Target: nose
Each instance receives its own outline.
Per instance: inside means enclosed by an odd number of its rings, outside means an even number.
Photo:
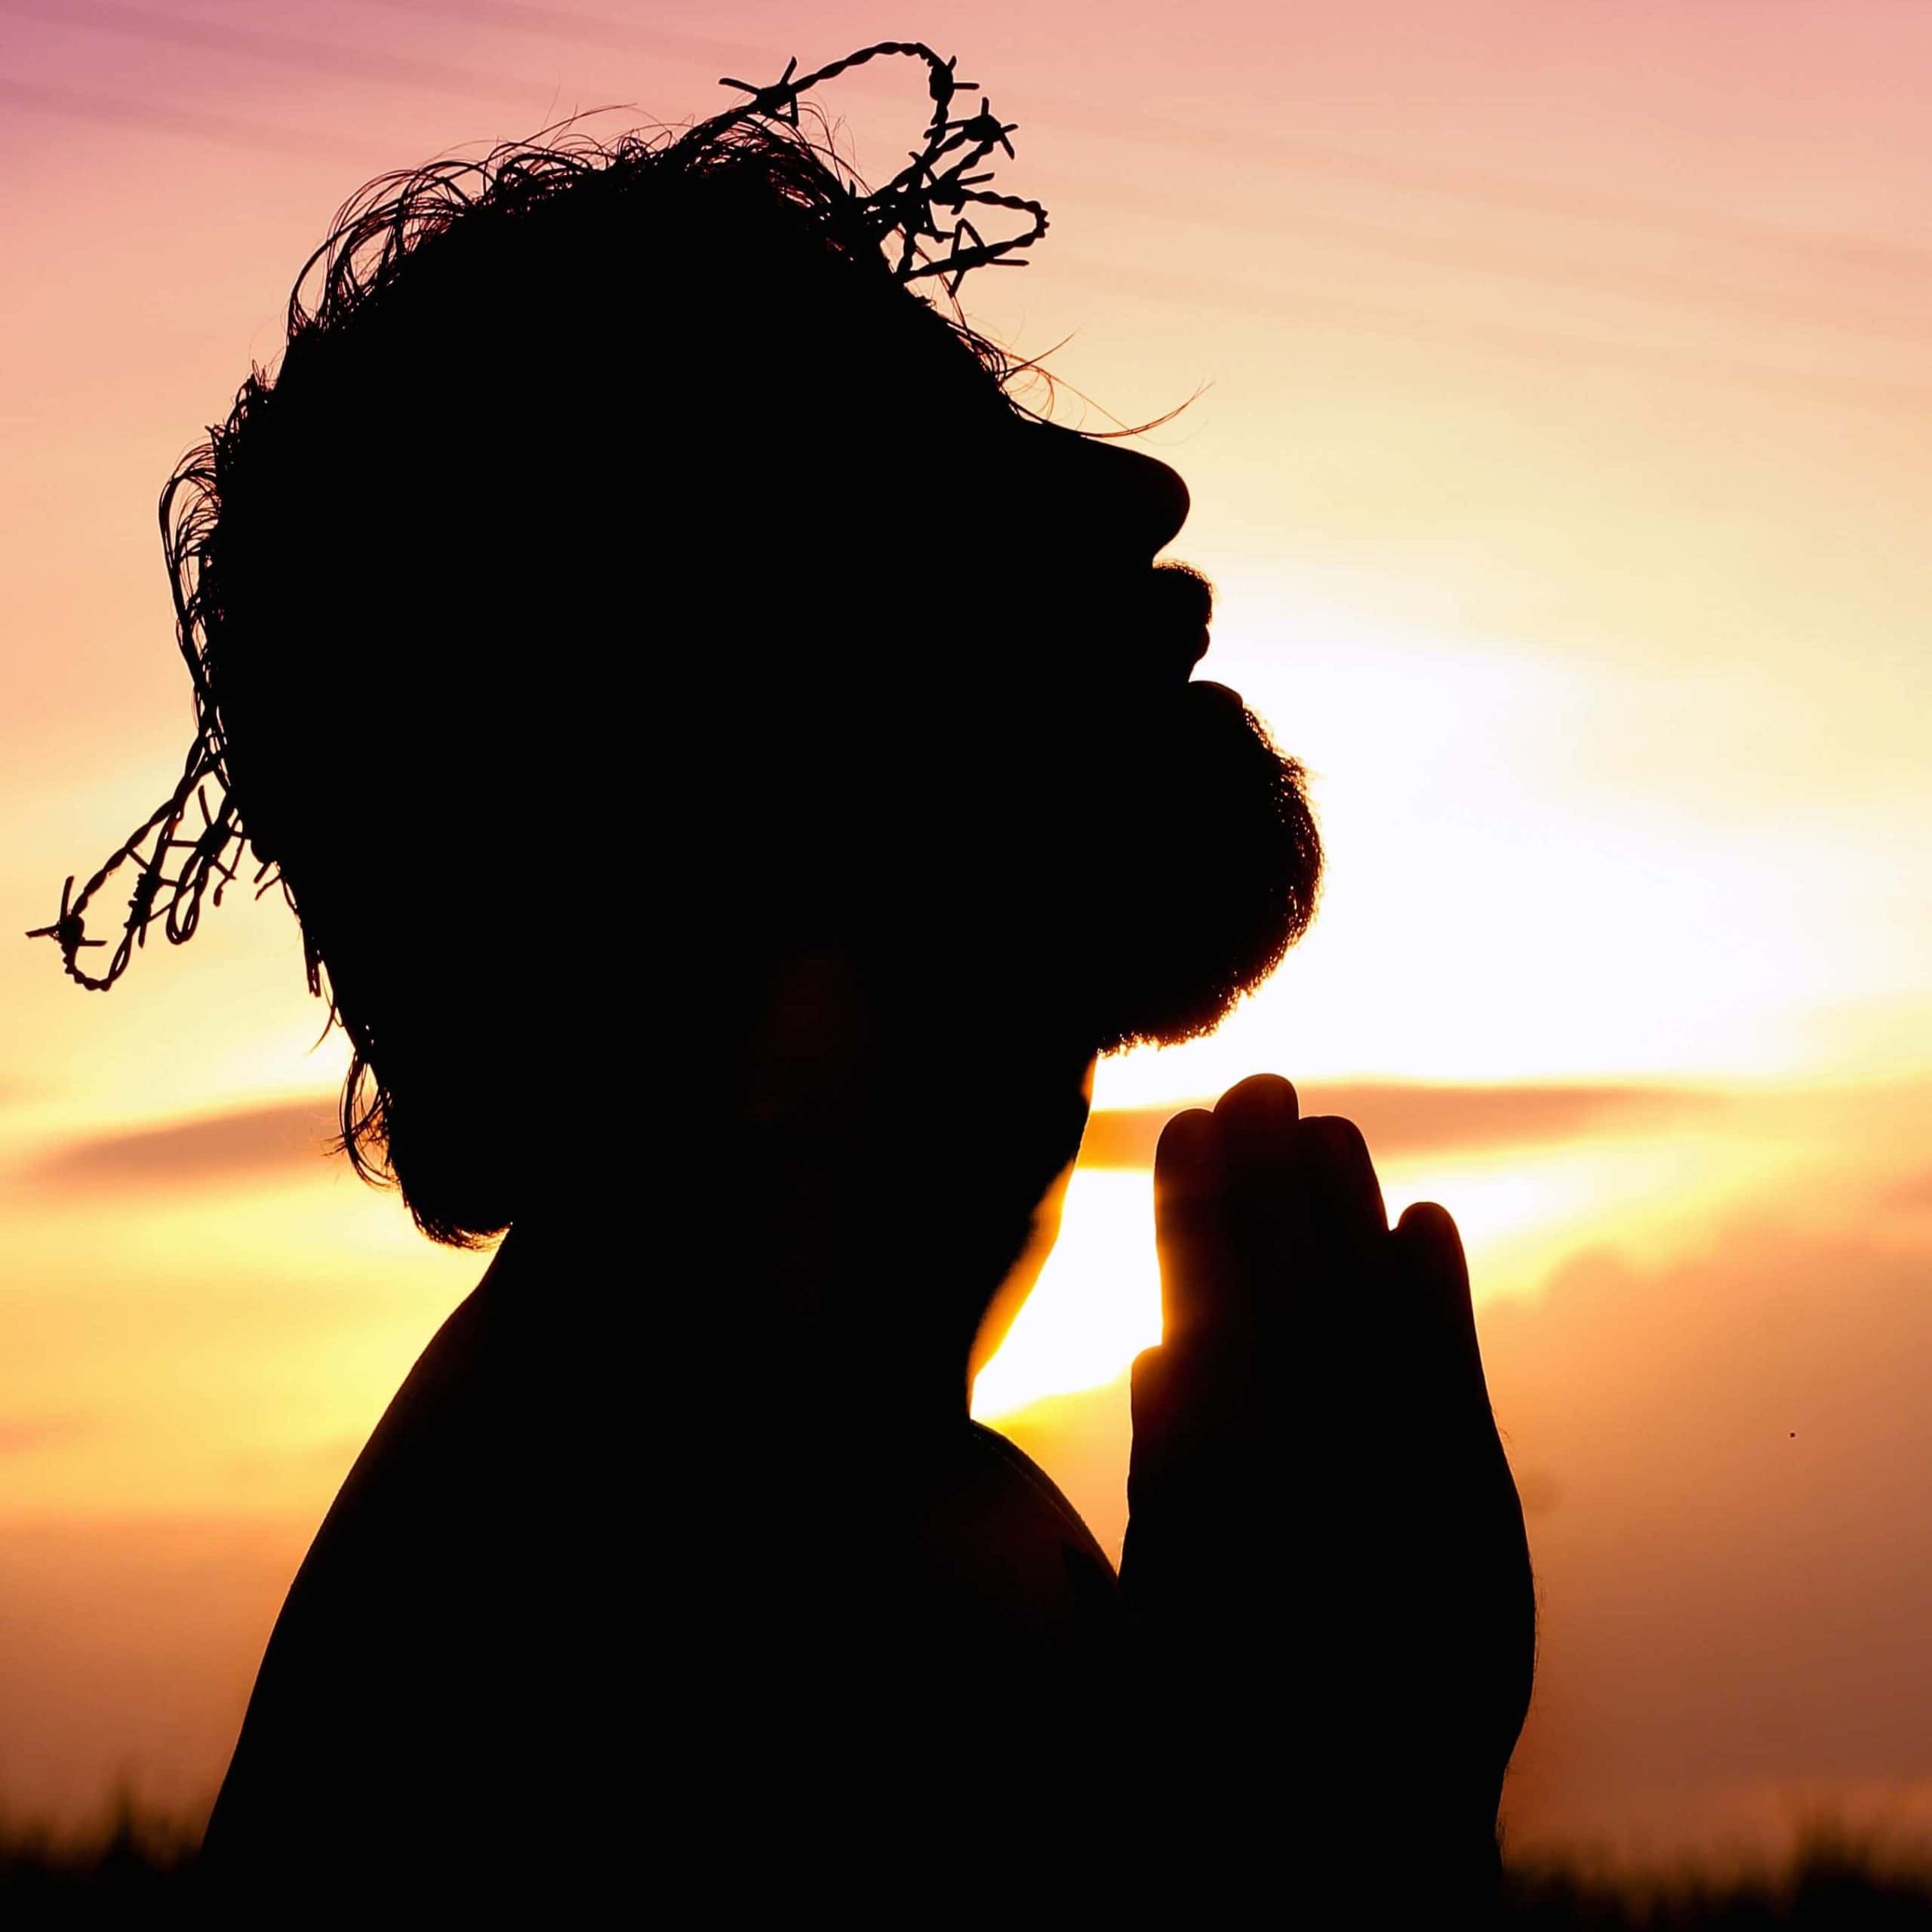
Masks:
[[[1175,537],[1185,523],[1190,509],[1190,494],[1180,474],[1164,463],[1117,441],[1097,440],[1057,425],[1040,425],[1063,496],[1063,511],[1094,526],[1096,536],[1149,559]]]

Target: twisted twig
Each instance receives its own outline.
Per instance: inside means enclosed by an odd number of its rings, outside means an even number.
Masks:
[[[951,112],[955,93],[977,85],[955,77],[956,57],[943,60],[923,42],[877,43],[806,75],[797,75],[795,56],[777,81],[762,88],[732,77],[721,77],[719,85],[741,90],[750,98],[701,125],[700,138],[754,115],[798,125],[799,97],[827,80],[882,56],[914,57],[926,63],[933,111],[921,148],[909,154],[908,165],[881,188],[858,196],[861,210],[881,240],[896,231],[903,238],[895,274],[903,282],[931,276],[950,277],[949,291],[955,294],[964,274],[983,266],[1025,266],[1012,255],[1035,244],[1049,226],[1047,211],[1035,200],[986,190],[992,172],[972,173],[998,149],[1010,158],[1016,124],[1001,124],[983,94],[978,113],[954,119]],[[987,241],[961,212],[968,204],[999,208],[1030,216],[1032,226],[1023,232]],[[934,220],[934,208],[949,209],[955,217],[949,230]],[[927,240],[947,245],[944,255],[929,254],[921,245]],[[955,156],[942,171],[938,164]]]

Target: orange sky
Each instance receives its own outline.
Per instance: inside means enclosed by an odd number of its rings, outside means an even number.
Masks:
[[[980,1394],[1116,1536],[1124,1444],[1117,1375],[1154,1320],[1143,1116],[1270,1066],[1364,1119],[1397,1204],[1438,1195],[1469,1232],[1500,1411],[1524,1475],[1546,1598],[1543,1685],[1512,1802],[1523,1833],[1757,1830],[1798,1790],[1910,1807],[1932,1791],[1932,1673],[1918,1654],[1927,1568],[1908,1527],[1923,1519],[1932,1088],[1932,802],[1921,739],[1931,693],[1932,220],[1922,91],[1932,14],[1891,5],[1331,4],[1280,8],[928,5],[914,18],[850,6],[598,6],[1,0],[0,644],[15,698],[0,714],[0,906],[25,929],[149,807],[178,767],[188,714],[152,515],[159,481],[276,336],[288,280],[346,193],[377,171],[615,101],[666,119],[709,109],[716,81],[912,32],[952,51],[1022,132],[1002,184],[1047,202],[1054,226],[1028,272],[969,283],[977,321],[1054,364],[1076,389],[1128,419],[1199,398],[1146,443],[1187,476],[1196,508],[1178,549],[1220,587],[1213,674],[1238,685],[1315,774],[1333,869],[1315,934],[1214,1041],[1103,1066],[1107,1140],[1073,1183],[1060,1248]],[[48,948],[0,945],[0,1799],[71,1811],[125,1763],[176,1798],[217,1776],[260,1640],[303,1538],[410,1358],[480,1266],[420,1243],[397,1207],[309,1158],[338,1072],[283,910],[229,904],[182,954],[153,949],[109,1000],[68,986]],[[838,92],[857,159],[884,172],[923,115],[917,81],[871,70]],[[1104,768],[1084,838],[1108,836]]]

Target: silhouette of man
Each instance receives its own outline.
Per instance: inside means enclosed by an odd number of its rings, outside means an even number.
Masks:
[[[515,152],[377,183],[312,261],[277,380],[255,379],[174,491],[175,552],[223,777],[257,854],[276,865],[355,1054],[344,1134],[437,1240],[501,1247],[398,1392],[328,1514],[277,1623],[206,1841],[207,1871],[259,1923],[312,1909],[628,1894],[721,1912],[811,1903],[921,1921],[964,1907],[1162,1901],[1229,1915],[1252,1901],[1359,1896],[1418,1923],[1475,1912],[1494,1873],[1497,1797],[1527,1697],[1533,1620],[1520,1512],[1489,1413],[1454,1226],[1424,1208],[1390,1232],[1361,1138],[1264,1075],[1169,1126],[1156,1172],[1166,1340],[1136,1364],[1131,1524],[1121,1577],[1044,1475],[968,1415],[970,1376],[1014,1312],[1000,1288],[1081,1139],[1096,1054],[1211,1029],[1306,925],[1321,860],[1300,776],[1231,691],[1196,679],[1211,600],[1198,575],[1155,561],[1188,511],[1180,478],[1146,456],[1036,420],[1010,398],[1015,365],[897,277],[841,177],[789,129],[752,118],[651,145]]]

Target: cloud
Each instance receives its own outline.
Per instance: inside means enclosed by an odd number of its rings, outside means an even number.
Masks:
[[[1303,1114],[1342,1115],[1357,1122],[1377,1157],[1564,1141],[1604,1125],[1709,1106],[1715,1097],[1694,1090],[1661,1085],[1590,1084],[1481,1085],[1357,1082],[1337,1084],[1311,1084],[1300,1089]],[[1080,1161],[1088,1168],[1149,1168],[1164,1122],[1185,1106],[1203,1102],[1149,1108],[1097,1110],[1090,1120]]]
[[[1906,1213],[1932,1210],[1932,1170],[1927,1170],[1904,1179],[1887,1191],[1882,1198],[1883,1205]]]
[[[1377,1157],[1561,1141],[1598,1127],[1710,1105],[1716,1097],[1690,1089],[1638,1084],[1444,1085],[1395,1082],[1360,1082],[1303,1088],[1303,1113],[1343,1114],[1358,1123]],[[58,1192],[197,1186],[316,1165],[338,1129],[334,1100],[317,1096],[81,1139],[45,1156],[29,1171],[34,1184]],[[1090,1120],[1080,1161],[1087,1169],[1149,1168],[1163,1125],[1186,1101],[1153,1108],[1097,1110]]]
[[[1527,1836],[1671,1835],[1654,1800],[1675,1791],[1680,1834],[1714,1833],[1723,1810],[1750,1788],[1876,1780],[1899,1787],[1932,1781],[1932,1666],[1923,1635],[1932,1589],[1932,1411],[1923,1398],[1932,1351],[1932,1248],[1880,1222],[1822,1237],[1781,1223],[1779,1202],[1767,1197],[1750,1216],[1712,1229],[1704,1251],[1660,1269],[1641,1269],[1607,1248],[1574,1257],[1536,1300],[1487,1306],[1481,1319],[1491,1386],[1524,1486],[1560,1503],[1532,1517],[1531,1541],[1543,1588],[1544,1624],[1537,1705],[1513,1780],[1515,1827]]]
[[[30,1179],[41,1186],[61,1192],[208,1185],[232,1179],[319,1164],[338,1124],[333,1100],[306,1098],[219,1113],[135,1131],[102,1134],[76,1141],[43,1158],[31,1171]]]
[[[81,1426],[75,1418],[61,1417],[32,1418],[10,1418],[0,1417],[0,1457],[26,1454],[55,1443],[66,1441],[81,1432]]]

